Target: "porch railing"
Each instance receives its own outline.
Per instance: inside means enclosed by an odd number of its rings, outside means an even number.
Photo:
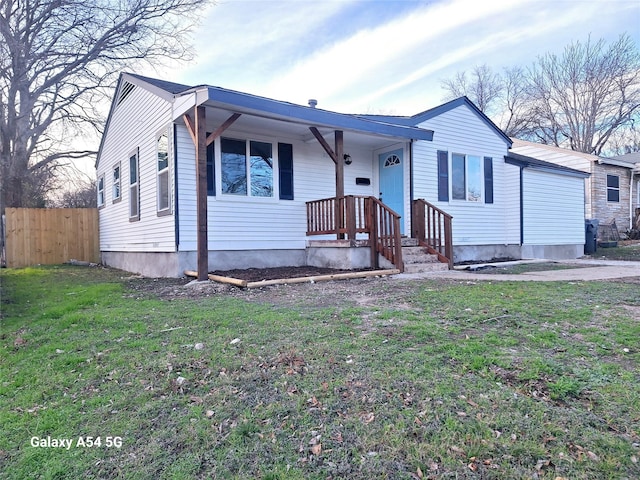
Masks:
[[[449,269],[453,268],[452,218],[452,216],[423,199],[418,199],[413,201],[412,233],[414,238],[417,238],[420,245],[426,247],[431,254],[437,255],[440,261],[449,265]]]
[[[306,202],[307,214],[307,235],[318,235],[335,234],[338,239],[344,239],[355,240],[357,234],[368,234],[371,250],[371,264],[373,268],[379,268],[378,253],[390,261],[398,269],[403,271],[400,225],[400,216],[373,196],[357,196],[350,195],[338,198],[334,197]]]

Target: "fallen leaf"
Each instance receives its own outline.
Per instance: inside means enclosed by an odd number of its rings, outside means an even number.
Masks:
[[[422,479],[424,476],[423,472],[422,471],[418,465],[416,473],[418,477],[418,478]]]
[[[21,337],[17,337],[14,341],[14,346],[18,347],[21,346],[25,345],[28,342]]]
[[[360,416],[362,417],[360,417],[363,423],[368,424],[372,422],[375,418],[375,417],[374,413],[370,412],[372,413],[367,413]]]
[[[317,443],[310,448],[310,450],[312,454],[317,456],[320,455],[320,454],[322,450],[322,445],[321,443]]]
[[[599,457],[593,452],[591,451],[587,451],[587,455],[590,459],[595,461],[599,461]]]
[[[212,410],[207,410],[206,412],[206,416],[209,418],[211,418],[213,416],[215,412]]]

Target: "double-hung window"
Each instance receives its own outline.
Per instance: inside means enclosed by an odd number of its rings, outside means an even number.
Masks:
[[[477,156],[459,154],[453,153],[451,161],[451,174],[452,196],[452,200],[465,200],[471,202],[480,202],[482,198],[482,181],[481,158]]]
[[[102,175],[98,178],[97,187],[97,206],[99,207],[103,207],[105,202],[104,191],[104,187],[105,179],[104,175]]]
[[[620,202],[620,180],[619,176],[607,174],[607,202]]]
[[[112,198],[112,202],[115,203],[119,202],[121,198],[121,170],[120,163],[116,164],[113,169]]]
[[[463,201],[475,203],[493,203],[493,158],[457,153],[450,154],[446,151],[437,151],[437,163],[438,201]]]
[[[129,221],[136,221],[140,220],[140,203],[139,180],[139,164],[138,151],[136,150],[129,156]]]
[[[168,213],[170,210],[170,189],[169,166],[169,154],[168,135],[164,133],[157,138],[157,208],[158,214]]]

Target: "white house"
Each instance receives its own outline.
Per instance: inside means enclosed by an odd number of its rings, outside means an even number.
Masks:
[[[547,227],[544,234],[533,235],[555,215],[564,218],[578,216],[583,223],[583,191],[574,188],[575,172],[570,169],[544,169],[534,163],[508,158],[511,141],[465,97],[411,117],[347,115],[308,106],[303,106],[205,85],[192,87],[126,73],[120,76],[97,159],[100,247],[104,264],[152,276],[181,276],[186,268],[206,277],[206,271],[254,267],[312,265],[351,268],[372,267],[387,261],[403,269],[400,236],[413,237],[444,261],[530,256],[529,245],[542,246],[545,256],[580,256],[584,241],[584,229],[558,237]],[[553,205],[540,213],[534,209],[542,197]],[[534,176],[544,174],[550,176],[534,189]],[[547,185],[554,186],[545,193],[539,193]]]

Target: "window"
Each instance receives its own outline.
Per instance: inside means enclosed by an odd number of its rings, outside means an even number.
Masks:
[[[221,140],[221,164],[222,186],[222,194],[247,195],[246,141],[223,138]]]
[[[104,197],[104,175],[101,175],[98,180],[97,185],[97,206],[99,207],[103,207],[104,205],[105,198]]]
[[[607,202],[619,202],[620,197],[619,180],[619,176],[615,175],[611,175],[607,174]]]
[[[169,158],[168,135],[164,133],[157,138],[157,208],[158,212],[170,212],[170,190],[169,167]]]
[[[294,200],[293,153],[293,145],[285,143],[274,144],[262,141],[221,138],[219,142],[221,155],[220,166],[221,185],[223,194],[254,197],[273,198],[275,194],[275,174],[276,163],[274,159],[274,151],[277,147],[277,172],[279,184],[279,199],[284,200]],[[214,143],[207,146],[207,195],[216,196],[216,168]]]
[[[256,197],[274,197],[273,161],[272,144],[267,142],[241,140],[221,138],[221,163],[222,193],[226,194],[251,196]]]
[[[479,203],[482,202],[484,192],[484,203],[490,204],[494,202],[493,187],[493,161],[491,157],[484,157],[453,153],[449,161],[449,155],[447,151],[437,151],[437,166],[438,200],[447,202],[450,198],[448,193],[451,189],[451,200]]]
[[[130,211],[129,213],[130,221],[136,221],[140,219],[140,215],[139,206],[140,208],[139,189],[138,152],[137,150],[130,155],[129,162],[129,201]]]
[[[121,198],[121,183],[120,179],[121,175],[120,166],[119,162],[113,169],[113,180],[112,199],[113,203],[119,202]]]
[[[480,157],[467,155],[456,154],[452,154],[451,165],[451,172],[452,200],[465,200],[471,202],[480,202],[482,198],[482,173]]]

